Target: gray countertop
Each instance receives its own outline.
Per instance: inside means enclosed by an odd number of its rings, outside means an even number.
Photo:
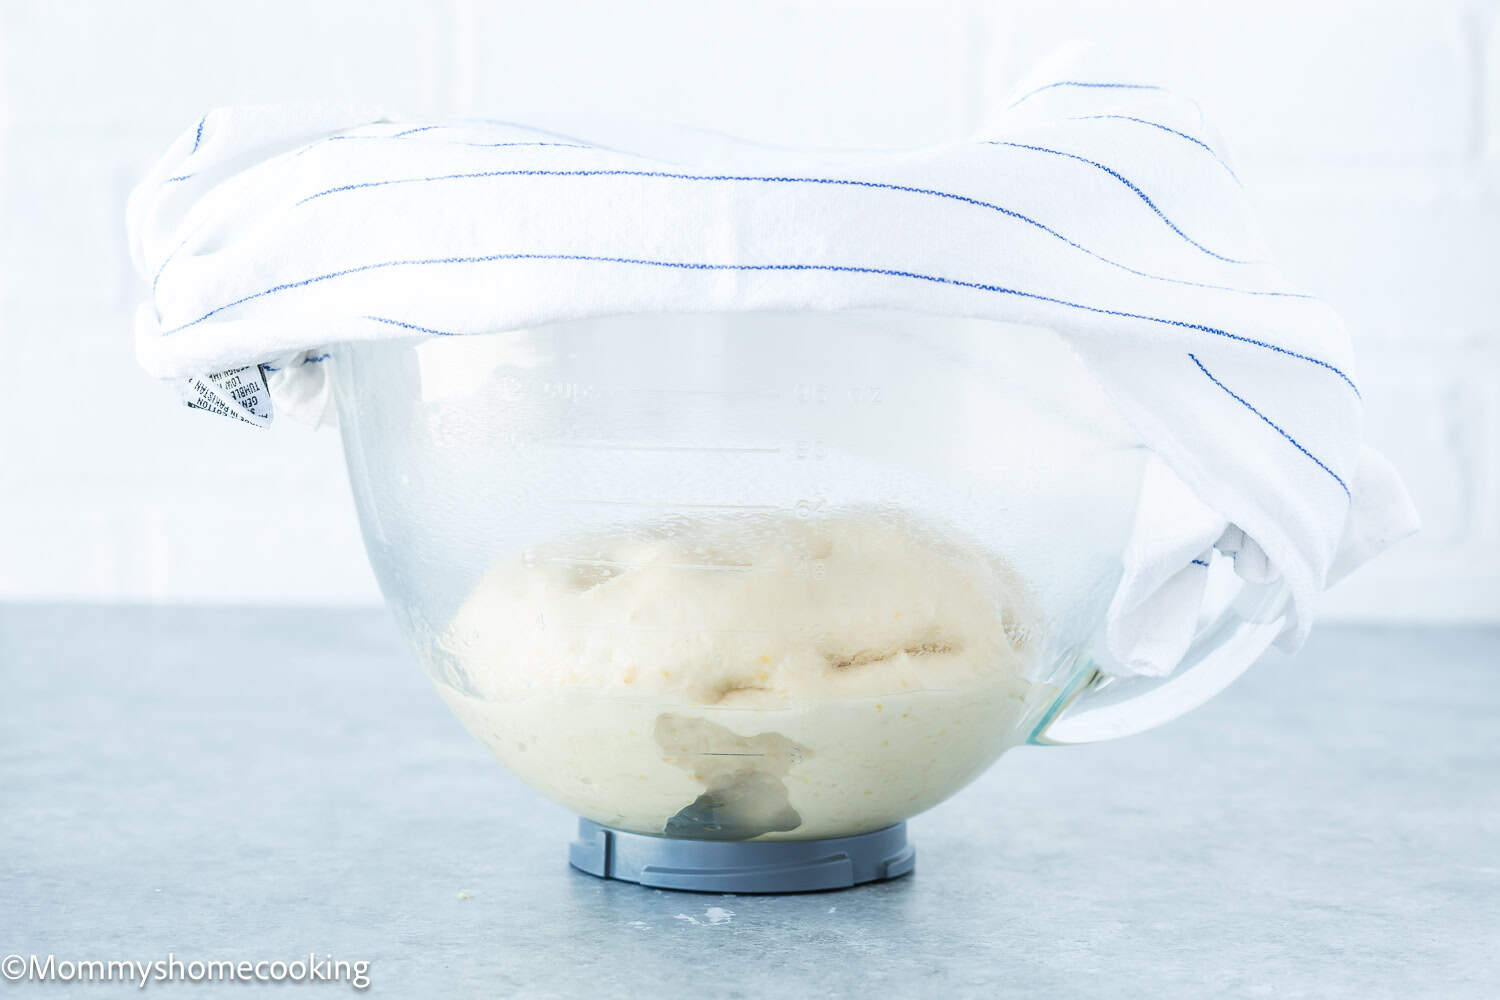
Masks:
[[[1500,629],[1320,628],[1298,656],[1269,658],[1216,701],[1171,726],[1111,745],[1015,750],[966,791],[910,824],[919,855],[915,877],[841,892],[784,897],[685,895],[596,880],[564,865],[573,819],[514,781],[448,714],[382,611],[164,608],[0,607],[0,953],[72,959],[290,960],[303,955],[367,961],[374,993],[509,997],[758,996],[1351,997],[1500,997]],[[197,996],[203,990],[152,982],[150,988]],[[10,987],[18,997],[52,988],[28,982]],[[226,984],[216,990],[244,997],[253,986]],[[326,982],[298,990],[348,991]]]

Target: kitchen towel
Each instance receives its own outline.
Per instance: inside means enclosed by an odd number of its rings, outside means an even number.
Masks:
[[[372,109],[318,106],[220,109],[192,124],[131,196],[132,254],[151,291],[137,313],[137,356],[154,376],[184,380],[191,403],[265,424],[276,407],[316,412],[327,403],[322,364],[340,341],[481,333],[614,313],[885,309],[994,319],[1050,327],[1065,336],[1162,462],[1147,484],[1163,499],[1138,526],[1107,634],[1119,672],[1169,673],[1192,637],[1202,588],[1195,580],[1219,551],[1244,575],[1283,580],[1293,597],[1282,644],[1294,647],[1306,634],[1326,583],[1416,528],[1416,515],[1394,470],[1361,442],[1362,399],[1348,335],[1330,307],[1289,283],[1270,262],[1231,160],[1196,105],[1154,82],[1085,57],[1034,76],[976,136],[927,149],[872,152],[795,151],[734,142],[714,133],[617,122],[412,121]]]

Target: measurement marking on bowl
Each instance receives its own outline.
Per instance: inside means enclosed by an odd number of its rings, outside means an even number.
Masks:
[[[771,568],[734,565],[654,562],[641,562],[605,560],[549,558],[537,561],[557,565],[643,569],[697,569],[721,572],[754,573],[769,572]]]
[[[780,454],[784,449],[780,447],[758,447],[668,444],[641,442],[576,441],[561,440],[539,442],[542,446],[594,450],[685,452],[764,454]]]
[[[573,504],[588,505],[621,506],[674,509],[737,510],[773,511],[785,509],[779,505],[767,504],[726,504],[639,500],[618,500],[578,498],[566,501]]]

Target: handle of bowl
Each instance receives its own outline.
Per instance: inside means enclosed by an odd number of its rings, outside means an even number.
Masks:
[[[1224,690],[1253,664],[1282,631],[1289,595],[1285,587],[1279,583],[1258,588],[1250,587],[1196,636],[1178,670],[1166,680],[1133,679],[1119,682],[1095,671],[1041,726],[1031,742],[1043,745],[1076,745],[1124,737],[1149,730],[1197,708]],[[1124,698],[1109,699],[1104,692],[1126,689],[1130,691]]]

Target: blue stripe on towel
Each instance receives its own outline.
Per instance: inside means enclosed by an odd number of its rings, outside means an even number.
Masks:
[[[331,354],[326,352],[319,355],[306,357],[296,365],[291,367],[299,367],[304,365],[324,362],[330,358]],[[268,372],[275,372],[281,370],[278,366],[268,363],[261,363],[258,367],[262,370]]]
[[[177,253],[186,245],[192,234],[188,235],[190,236],[185,237],[173,248],[163,260],[153,277],[152,284],[152,292],[154,296],[161,277],[169,263],[173,260]],[[161,318],[158,311],[158,319]]]
[[[826,185],[888,190],[947,199],[994,211],[1035,228],[1102,262],[1141,277],[1171,283],[1248,295],[1308,299],[1314,297],[1303,293],[1268,290],[1244,289],[1153,274],[1139,270],[1105,256],[1080,244],[1037,220],[1009,208],[966,195],[913,186],[854,179],[775,175],[696,174],[673,172],[621,169],[510,169],[506,170],[480,171],[358,182],[325,189],[300,199],[298,205],[338,193],[386,186],[499,177],[572,177],[625,176],[691,181]]]
[[[186,323],[162,332],[165,337],[203,322],[219,313],[258,298],[354,274],[394,267],[484,263],[519,260],[560,260],[609,263],[703,271],[807,271],[833,273],[854,273],[897,277],[1020,297],[1098,314],[1133,319],[1202,332],[1264,348],[1326,368],[1340,377],[1358,394],[1358,389],[1349,377],[1329,363],[1270,343],[1201,324],[1088,305],[1019,289],[898,269],[866,266],[798,263],[732,264],[656,260],[618,256],[553,253],[501,253],[488,255],[406,259],[379,262],[352,267],[274,286],[221,305]]]
[[[1283,429],[1250,403],[1225,385],[1210,372],[1194,354],[1189,353],[1189,357],[1206,377],[1227,394],[1241,404],[1267,424],[1332,477],[1344,491],[1347,497],[1351,496],[1349,488],[1342,478]]]
[[[379,323],[399,327],[417,332],[440,336],[454,336],[459,335],[451,331],[440,330],[390,318],[371,315],[367,315],[363,318]]]
[[[1058,81],[1038,87],[1022,96],[1012,103],[1009,107],[1014,108],[1039,93],[1056,88],[1130,89],[1137,90],[1163,90],[1164,88],[1157,85],[1130,83],[1106,82]]]
[[[1238,183],[1239,179],[1227,162],[1209,145],[1193,135],[1147,119],[1121,114],[1070,115],[1070,120],[1121,120],[1148,126],[1179,137],[1200,147],[1211,155]]]
[[[1225,256],[1209,249],[1190,237],[1166,216],[1150,197],[1136,185],[1117,171],[1102,163],[1077,154],[1045,147],[1006,141],[990,140],[987,144],[1034,151],[1071,159],[1094,167],[1112,176],[1139,197],[1173,232],[1205,254],[1228,263],[1241,264],[1253,264],[1262,262]]]
[[[332,135],[307,143],[293,155],[299,157],[328,142],[359,140],[393,140],[436,130],[449,130],[467,127],[460,124],[434,124],[411,128],[393,134],[383,135]],[[586,148],[599,148],[586,143],[574,142],[518,142],[480,143],[457,140],[441,140],[456,145],[480,147],[521,146],[529,145]],[[486,124],[496,124],[530,133],[552,136],[557,135],[547,130],[511,122],[491,121]]]

